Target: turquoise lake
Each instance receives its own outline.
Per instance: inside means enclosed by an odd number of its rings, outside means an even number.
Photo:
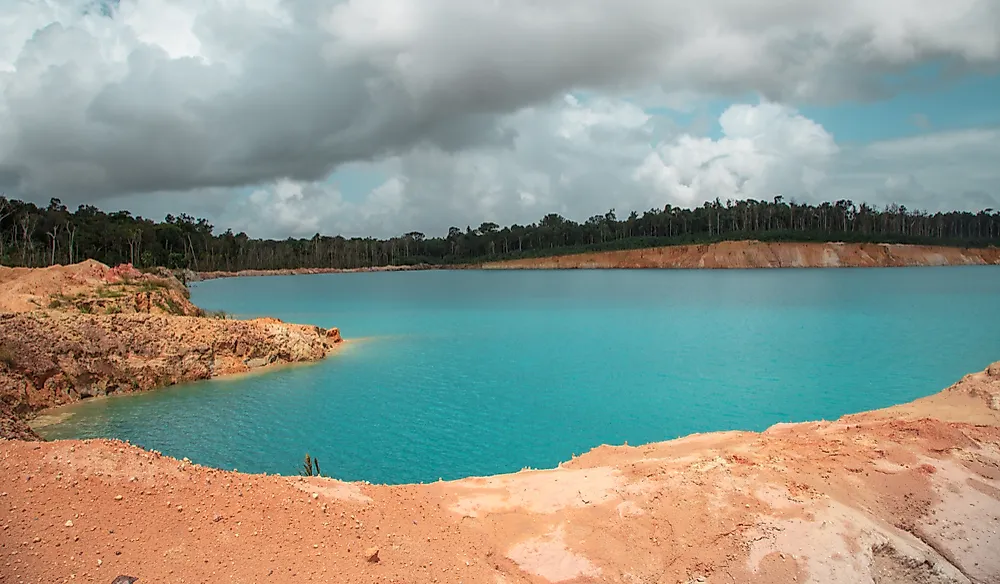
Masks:
[[[713,430],[762,430],[777,422],[832,419],[844,414],[905,402],[937,391],[1000,358],[1000,267],[675,271],[431,271],[224,279],[194,284],[191,299],[202,308],[225,310],[241,317],[269,315],[288,321],[339,327],[349,342],[339,353],[320,363],[79,404],[66,422],[42,429],[48,438],[115,437],[206,465],[250,472],[295,474],[306,452],[319,458],[324,475],[383,483],[422,482],[551,466],[600,444],[639,444]]]

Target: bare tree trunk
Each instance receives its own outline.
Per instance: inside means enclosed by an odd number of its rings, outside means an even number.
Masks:
[[[31,253],[31,261],[33,262],[34,258],[33,253],[33,243],[31,240],[31,233],[37,220],[34,216],[26,214],[20,219],[20,225],[22,233],[22,244],[21,248],[22,254],[22,265],[28,266],[28,255],[29,248]]]
[[[75,235],[77,227],[71,223],[66,223],[66,230],[69,236],[68,245],[68,263],[73,265],[74,261],[73,254]]]
[[[57,245],[57,240],[58,236],[59,228],[58,224],[53,226],[51,231],[47,233],[51,240],[51,252],[49,265],[55,265],[55,256]]]
[[[12,210],[9,201],[0,193],[0,226],[6,218],[12,214]],[[0,258],[4,257],[4,245],[5,239],[1,230],[0,232]],[[15,240],[16,238],[16,230],[15,232]]]
[[[187,236],[188,243],[190,247],[194,267],[197,272],[198,267],[197,256],[192,242],[189,233]]]

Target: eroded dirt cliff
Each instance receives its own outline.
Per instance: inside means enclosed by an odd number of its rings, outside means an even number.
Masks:
[[[0,437],[29,439],[34,436],[25,422],[39,410],[96,396],[137,391],[240,372],[279,363],[313,361],[325,357],[341,340],[338,330],[284,323],[274,318],[234,320],[206,315],[189,301],[186,289],[167,272],[142,274],[128,266],[112,268],[90,261],[78,265],[32,270],[2,268],[0,276],[0,350]]]
[[[647,583],[674,582],[942,584],[1000,583],[1000,363],[931,397],[895,408],[846,417],[838,421],[778,425],[762,433],[732,432],[708,434],[639,447],[603,446],[553,469],[422,485],[385,486],[340,482],[332,479],[250,475],[204,468],[114,441],[0,442],[0,561],[12,581],[110,581],[118,574],[137,576],[142,582],[484,582],[494,584],[580,582]]]
[[[1000,265],[1000,248],[979,249],[888,244],[821,243],[799,243],[735,241],[714,244],[676,246],[620,251],[577,254],[544,258],[535,258],[489,263],[480,266],[487,269],[563,269],[668,268],[689,269],[702,268],[793,268],[816,267],[889,267],[967,265]]]

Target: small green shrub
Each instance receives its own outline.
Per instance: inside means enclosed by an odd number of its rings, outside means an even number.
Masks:
[[[4,365],[8,369],[14,369],[17,363],[16,352],[6,343],[0,344],[0,365]]]
[[[117,305],[110,305],[105,308],[105,314],[117,314],[122,312],[121,307]]]
[[[202,311],[202,316],[207,318],[211,318],[225,320],[231,317],[226,311],[222,310],[215,310],[213,311]]]
[[[76,307],[80,310],[81,313],[87,314],[91,314],[93,311],[91,306],[86,304],[81,304]]]
[[[322,476],[320,470],[318,459],[312,457],[307,453],[304,459],[303,467],[300,471],[300,476]]]
[[[63,307],[67,305],[73,305],[75,301],[75,298],[66,295],[62,293],[56,293],[51,295],[50,296],[50,301],[48,307],[51,308],[59,308]]]
[[[178,315],[183,315],[184,311],[182,307],[171,297],[167,296],[164,300],[166,307],[167,312],[171,314]]]

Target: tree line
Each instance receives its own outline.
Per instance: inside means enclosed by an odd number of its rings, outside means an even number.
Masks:
[[[772,200],[712,201],[691,209],[671,206],[639,213],[633,211],[620,220],[614,209],[579,223],[551,213],[533,224],[502,226],[487,221],[474,228],[451,227],[447,234],[431,238],[414,231],[386,239],[315,235],[311,238],[257,239],[229,230],[217,234],[210,222],[185,214],[168,216],[161,222],[119,211],[108,213],[88,204],[71,211],[58,199],[51,199],[47,207],[0,196],[0,265],[34,267],[78,262],[89,258],[111,265],[129,262],[138,267],[186,268],[198,271],[312,267],[345,268],[427,264],[443,265],[561,254],[748,239],[767,241],[828,241],[906,243],[985,247],[1000,244],[1000,213],[988,208],[976,213],[960,211],[928,213],[893,204],[880,209],[845,199],[813,205],[784,200],[780,195]]]

